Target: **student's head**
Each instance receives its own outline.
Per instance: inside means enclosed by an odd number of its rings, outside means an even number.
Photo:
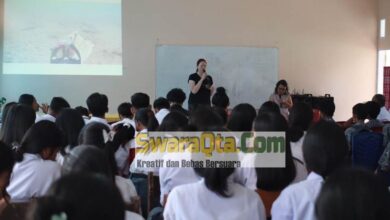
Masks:
[[[216,93],[215,93],[212,98],[212,102],[213,106],[218,107],[225,109],[227,109],[230,103],[229,98],[226,93],[226,91],[224,87],[219,87],[216,89]]]
[[[212,127],[223,127],[223,121],[220,116],[213,111],[210,107],[202,106],[200,106],[193,111],[192,111],[190,115],[189,124],[195,128],[199,131],[205,131],[207,128]]]
[[[182,105],[186,99],[186,95],[184,91],[183,90],[179,88],[177,88],[170,90],[167,94],[166,98],[167,98],[171,105]]]
[[[90,114],[87,108],[86,108],[82,106],[79,106],[74,109],[77,110],[80,114],[80,115],[84,116],[89,117],[89,113]]]
[[[323,99],[318,103],[318,107],[321,115],[321,117],[326,118],[332,118],[334,114],[336,108],[333,100],[327,99]]]
[[[131,110],[132,106],[132,104],[128,102],[123,102],[125,103],[121,103],[118,107],[117,110],[120,117],[122,119],[126,118],[131,119],[133,118],[133,114]]]
[[[368,170],[353,169],[342,169],[329,176],[326,180],[317,199],[315,209],[316,215],[318,220],[326,220],[330,219],[335,220],[366,220],[370,219],[383,220],[389,219],[390,213],[390,195],[385,183],[378,177]]]
[[[234,107],[231,113],[227,126],[229,130],[234,131],[250,131],[252,130],[253,122],[256,117],[256,111],[254,107],[251,105],[246,103],[244,104],[240,104]]]
[[[1,113],[2,119],[1,117],[1,122],[4,123],[7,115],[11,107],[17,105],[17,103],[15,102],[10,102],[6,104],[5,104],[3,108],[2,115]]]
[[[13,153],[10,147],[10,146],[7,145],[0,141],[0,193],[4,192],[6,187],[9,185],[10,176],[14,166],[15,162]]]
[[[39,105],[36,100],[34,96],[30,94],[23,94],[21,95],[20,95],[18,103],[21,104],[22,104],[32,107],[35,112],[37,112],[39,109]]]
[[[380,112],[380,107],[376,102],[370,101],[366,103],[367,118],[371,120],[372,119],[376,119]]]
[[[55,123],[62,133],[64,138],[63,137],[63,142],[61,146],[61,154],[65,155],[65,148],[68,147],[71,149],[76,146],[78,145],[78,138],[80,134],[81,129],[83,128],[85,124],[83,119],[79,112],[78,111],[73,109],[67,108],[68,109],[63,109],[59,115],[58,115]]]
[[[86,103],[88,107],[89,111],[93,116],[98,117],[104,118],[106,112],[107,113],[108,111],[108,100],[106,95],[98,93],[92,93],[87,99]]]
[[[359,103],[354,106],[353,107],[352,111],[353,113],[353,117],[354,121],[363,121],[367,118],[367,114],[366,105],[362,103]]]
[[[307,104],[302,102],[299,102],[294,104],[294,106],[290,109],[289,118],[289,134],[292,142],[297,142],[303,135],[305,130],[306,131],[307,131],[313,119],[313,111],[311,107]]]
[[[169,101],[165,98],[162,97],[158,98],[154,101],[153,106],[154,110],[156,113],[160,111],[162,109],[169,109],[170,107]]]
[[[377,94],[373,96],[372,101],[377,103],[380,107],[384,107],[386,103],[386,100],[384,95],[380,94]]]
[[[34,154],[38,154],[42,159],[47,160],[55,160],[58,151],[59,151],[62,141],[62,136],[61,132],[54,123],[46,120],[43,120],[31,126],[31,127],[26,133],[22,140],[21,146],[17,149],[16,156],[16,160],[19,162],[23,160],[23,153]]]
[[[267,101],[263,103],[259,109],[258,114],[263,113],[267,113],[271,112],[276,113],[280,113],[280,109],[278,105],[274,102],[270,101]]]
[[[158,130],[161,131],[182,131],[187,127],[188,123],[188,118],[183,114],[179,112],[174,111],[169,113],[168,113],[164,118]]]
[[[109,142],[110,147],[111,147],[113,152],[116,152],[120,146],[123,146],[134,138],[135,134],[135,129],[131,124],[127,123],[122,123],[114,127],[115,134],[113,137],[111,142]]]
[[[80,132],[80,135],[78,141],[80,145],[92,145],[97,147],[101,149],[103,149],[106,147],[106,143],[110,140],[109,135],[110,129],[104,124],[96,122],[92,122],[85,125]]]
[[[227,124],[228,118],[227,110],[223,108],[214,106],[212,108],[213,112],[214,112],[218,115],[219,115],[222,120],[224,126],[228,125]]]
[[[46,196],[39,199],[33,207],[30,216],[30,220],[47,220],[60,219],[83,220],[89,219],[100,220],[123,220],[125,217],[125,206],[120,193],[114,183],[106,177],[101,175],[86,173],[77,173],[64,176],[55,182],[51,187]]]
[[[289,92],[288,84],[286,80],[280,80],[276,83],[275,90],[275,94],[282,95],[288,94]]]
[[[201,58],[199,59],[198,59],[196,64],[197,68],[197,70],[195,71],[202,73],[206,71],[207,65],[207,61],[205,59]]]
[[[21,142],[23,137],[28,129],[33,125],[35,121],[36,115],[35,111],[29,106],[23,105],[18,104],[13,106],[8,110],[6,119],[3,123],[0,133],[0,140],[10,146],[15,145],[19,145]]]
[[[143,93],[135,93],[131,98],[132,110],[133,114],[135,115],[138,110],[142,108],[150,108],[150,98],[147,94]]]
[[[141,130],[146,129],[149,131],[156,131],[159,125],[157,119],[156,119],[154,114],[153,111],[148,108],[142,108],[138,110],[135,116],[136,130],[139,131],[143,131]]]
[[[56,116],[65,108],[70,108],[70,106],[68,102],[62,97],[54,97],[51,101],[49,108],[49,114],[54,115],[52,116]]]
[[[314,172],[319,175],[325,178],[334,171],[345,164],[348,150],[348,145],[343,130],[335,123],[325,121],[321,121],[314,125],[308,130],[303,143],[303,156],[306,163],[306,166],[309,172]]]

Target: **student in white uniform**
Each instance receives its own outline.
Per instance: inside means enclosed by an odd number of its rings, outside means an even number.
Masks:
[[[55,122],[57,117],[63,109],[68,108],[70,108],[70,106],[68,102],[62,97],[53,97],[50,104],[48,109],[48,113],[36,119],[36,123],[37,122],[44,120],[47,120],[53,122]]]
[[[79,112],[83,119],[85,123],[86,125],[90,119],[90,115],[89,117],[90,114],[88,109],[82,106],[78,106],[74,109]]]
[[[105,149],[106,147],[107,142],[111,141],[111,136],[109,127],[102,123],[96,122],[92,122],[87,124],[81,129],[78,141],[79,145],[92,145],[97,147],[101,149]]]
[[[7,191],[6,192],[6,187],[8,186],[13,167],[15,163],[14,156],[12,151],[10,147],[6,145],[2,142],[0,142],[0,217],[2,214],[3,210],[7,207],[9,203],[10,197]]]
[[[88,108],[89,112],[93,115],[90,119],[87,124],[92,122],[96,122],[101,123],[105,125],[109,128],[110,128],[110,126],[105,118],[105,115],[108,111],[108,99],[106,95],[98,93],[93,93],[88,97],[86,101]]]
[[[269,101],[275,102],[280,108],[280,112],[287,120],[288,118],[289,110],[293,105],[292,99],[290,93],[289,95],[289,90],[288,85],[286,80],[281,80],[279,81],[278,81],[275,87],[274,93],[270,95]]]
[[[40,106],[37,101],[35,97],[33,95],[29,94],[23,94],[21,95],[20,96],[18,102],[20,104],[26,105],[30,107],[35,111],[33,112],[38,112],[40,108]],[[45,110],[43,107],[42,110]]]
[[[390,121],[390,113],[386,108],[385,103],[386,105],[386,100],[384,95],[380,94],[376,94],[372,99],[372,101],[376,102],[380,107],[380,112],[378,116],[377,115],[377,120],[381,121],[382,122]]]
[[[318,106],[320,114],[320,118],[325,121],[334,122],[336,121],[333,118],[334,112],[335,114],[336,107],[334,101],[327,99],[322,99],[318,104]]]
[[[170,105],[168,100],[164,98],[160,97],[161,98],[156,99],[153,104],[153,108],[155,113],[155,116],[159,124],[161,124],[166,115],[169,114],[170,110]]]
[[[123,124],[119,124],[114,128],[115,135],[114,133],[113,139],[111,143],[111,148],[114,153],[117,169],[120,176],[128,176],[129,172],[129,166],[130,166],[129,162],[130,142],[134,142],[135,133],[135,129],[134,128],[131,124],[127,123],[121,123]]]
[[[139,92],[132,95],[131,100],[132,107],[131,108],[132,114],[135,116],[138,110],[144,108],[151,108],[150,102],[150,98],[147,94]]]
[[[199,219],[206,220],[215,220],[213,219],[227,220],[250,219],[265,220],[266,218],[264,206],[262,201],[255,191],[248,189],[237,183],[233,183],[232,176],[234,172],[234,168],[207,168],[205,169],[197,169],[197,173],[204,178],[198,182],[175,187],[169,195],[163,214],[165,220],[174,220],[178,219],[195,220]]]
[[[273,220],[311,220],[315,219],[314,209],[316,200],[324,180],[330,174],[345,164],[348,152],[348,145],[343,131],[337,124],[332,122],[320,121],[308,130],[303,145],[303,154],[306,166],[310,172],[306,180],[291,185],[284,189],[278,199],[273,203],[271,213]]]
[[[15,165],[11,177],[10,184],[7,189],[7,190],[11,197],[11,202],[26,202],[32,199],[44,196],[52,183],[53,182],[60,177],[60,165],[54,161],[60,147],[62,135],[60,131],[53,122],[46,121],[40,121],[32,126],[27,132],[23,139],[21,146],[17,150],[16,164]]]
[[[181,113],[182,113],[188,117],[189,115],[189,114],[188,110],[184,109],[182,106],[186,99],[186,94],[182,89],[178,88],[174,88],[167,93],[166,97],[170,104],[170,111],[177,111]]]
[[[117,126],[120,124],[124,124],[126,123],[132,125],[134,129],[135,127],[135,123],[133,119],[134,116],[131,110],[132,108],[132,104],[127,102],[123,102],[125,103],[121,103],[118,107],[117,110],[120,120],[118,122],[111,124],[111,129],[114,130],[116,126]]]
[[[83,119],[77,110],[72,109],[68,108],[69,109],[63,109],[57,117],[56,122],[57,127],[59,128],[63,135],[63,141],[61,145],[61,148],[57,155],[56,160],[61,166],[65,156],[69,153],[71,149],[78,145],[78,139],[81,131],[85,124]]]

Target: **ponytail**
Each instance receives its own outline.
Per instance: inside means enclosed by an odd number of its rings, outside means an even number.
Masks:
[[[115,130],[115,134],[111,142],[111,147],[114,152],[116,152],[122,144],[123,145],[133,139],[134,139],[135,131],[134,127],[132,125],[125,123],[126,124],[121,124],[117,125],[114,129]]]

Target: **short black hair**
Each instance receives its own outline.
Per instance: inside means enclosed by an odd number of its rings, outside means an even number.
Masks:
[[[117,110],[119,115],[120,115],[127,118],[133,118],[133,115],[131,111],[132,104],[128,102],[123,102],[125,103],[121,103],[118,107]]]
[[[289,131],[290,139],[292,142],[296,142],[304,135],[304,131],[307,131],[313,120],[313,111],[311,107],[307,104],[303,102],[296,102],[290,110],[288,124],[289,122]]]
[[[359,120],[363,120],[367,118],[367,112],[366,105],[362,103],[359,103],[355,105],[352,110],[354,115],[356,115],[357,119]]]
[[[170,107],[169,101],[166,98],[160,97],[156,99],[153,104],[153,108],[156,109],[160,110],[163,109],[169,109]]]
[[[219,115],[222,120],[224,125],[226,125],[228,120],[228,115],[226,109],[221,107],[213,106],[212,109],[215,113]]]
[[[104,124],[97,122],[92,122],[85,125],[80,132],[79,139],[79,141],[78,141],[80,145],[92,145],[97,147],[101,149],[105,149],[107,140],[105,140],[105,138],[103,134],[104,132],[108,133],[110,132],[110,128]]]
[[[318,220],[326,220],[330,219],[335,220],[358,220],[375,219],[382,220],[389,219],[390,213],[390,194],[384,181],[368,170],[348,168],[349,169],[341,169],[328,177],[322,187],[315,205],[315,212]]]
[[[18,103],[20,104],[29,105],[27,106],[32,106],[34,102],[35,101],[36,101],[35,97],[33,95],[29,94],[23,94],[21,95],[20,95]]]
[[[11,147],[0,141],[0,174],[4,173],[2,172],[7,172],[11,173],[14,165],[15,163],[13,152],[11,149]]]
[[[204,131],[211,127],[223,127],[223,119],[209,107],[207,106],[200,106],[195,109],[195,110],[191,111],[189,121],[189,125],[193,126],[194,127],[199,131]]]
[[[386,99],[384,95],[380,94],[377,94],[373,96],[372,101],[376,102],[380,107],[384,107],[386,102]]]
[[[149,108],[150,106],[150,98],[147,94],[143,93],[135,93],[131,98],[131,103],[135,109],[145,108]]]
[[[183,114],[177,111],[174,111],[167,114],[162,121],[162,122],[158,129],[160,131],[181,131],[185,129],[187,127],[188,123],[188,118]]]
[[[335,110],[335,104],[333,100],[328,99],[324,99],[319,102],[318,106],[321,113],[328,117],[333,117]]]
[[[368,101],[365,105],[366,105],[367,115],[370,119],[376,119],[380,112],[380,108],[379,104],[375,103],[377,102],[372,101]]]
[[[215,93],[212,98],[212,102],[213,106],[214,106],[226,109],[229,106],[230,102],[229,98],[226,93],[226,91],[224,87],[219,87],[216,89],[216,93]]]
[[[271,101],[267,101],[263,103],[259,109],[258,114],[270,112],[276,113],[280,113],[280,109],[278,105],[275,102]]]
[[[61,110],[65,108],[70,108],[70,106],[68,102],[62,97],[53,97],[50,104],[50,109],[55,113],[60,113]]]
[[[169,102],[173,103],[182,104],[186,99],[186,95],[185,93],[182,89],[178,88],[174,88],[167,93],[166,98],[167,98]]]
[[[74,109],[76,110],[83,116],[89,116],[89,110],[86,108],[82,106],[78,106]]]
[[[255,108],[251,105],[247,103],[243,103],[234,107],[229,118],[227,126],[229,130],[234,131],[251,131],[253,126],[253,122],[256,117],[256,112]]]
[[[98,93],[92,93],[87,99],[86,103],[88,107],[89,110],[93,116],[103,117],[108,110],[108,100],[106,95]]]
[[[159,124],[153,112],[153,111],[148,108],[142,108],[138,110],[135,116],[135,121],[142,124],[143,126],[147,127],[147,130],[150,131],[154,131],[158,129]]]
[[[303,156],[308,170],[312,171],[325,178],[335,170],[340,167],[344,165],[346,161],[348,149],[348,144],[346,138],[342,129],[335,122],[320,121],[314,125],[308,130],[303,143]]]

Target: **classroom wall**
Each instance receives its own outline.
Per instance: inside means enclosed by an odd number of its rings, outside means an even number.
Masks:
[[[12,99],[19,95],[14,88],[23,88],[27,91],[48,91],[38,100],[49,101],[51,95],[61,95],[72,98],[72,105],[84,104],[86,96],[94,91],[105,92],[110,98],[110,108],[113,113],[120,102],[129,100],[131,94],[138,91],[148,92],[154,99],[155,87],[155,47],[159,44],[235,46],[278,47],[280,52],[280,77],[289,80],[291,92],[294,89],[311,93],[315,95],[332,94],[335,98],[337,108],[335,118],[339,120],[347,119],[351,114],[351,108],[355,103],[368,100],[375,93],[376,79],[376,67],[378,39],[378,0],[215,0],[211,1],[205,0],[192,1],[174,0],[155,1],[151,0],[123,0],[124,28],[123,33],[124,77],[96,77],[74,76],[70,77],[36,76],[1,76],[1,93]],[[176,61],[172,56],[172,64]]]
[[[386,37],[384,38],[379,38],[379,49],[382,50],[389,50],[390,48],[390,1],[388,0],[379,0],[379,19],[386,19]]]

